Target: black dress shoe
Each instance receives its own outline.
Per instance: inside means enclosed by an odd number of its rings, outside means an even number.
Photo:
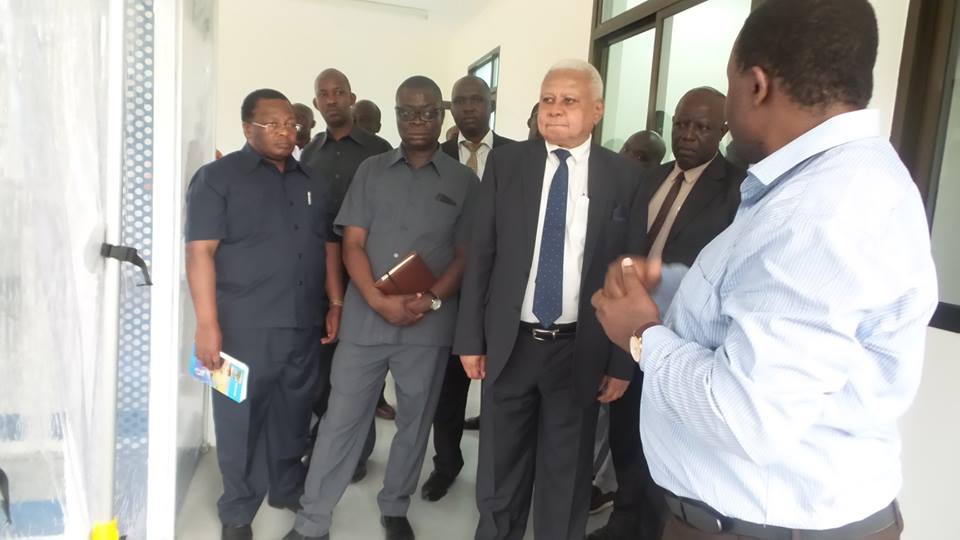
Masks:
[[[367,474],[367,467],[365,462],[357,466],[351,478],[351,483],[355,484],[363,480]]]
[[[299,501],[293,502],[277,502],[268,500],[268,505],[273,508],[290,511],[296,513],[300,511],[302,507]]]
[[[326,534],[322,536],[306,536],[301,534],[294,529],[290,529],[292,530],[284,536],[282,540],[329,540],[330,536]]]
[[[423,485],[421,491],[421,495],[422,499],[431,502],[437,501],[444,497],[447,493],[449,488],[455,479],[447,475],[434,470],[429,476]]]
[[[409,522],[405,516],[381,516],[381,523],[385,530],[385,536],[386,540],[415,540],[414,534]]]
[[[221,540],[252,540],[253,536],[252,529],[250,525],[233,526],[223,525],[222,530]]]
[[[464,426],[464,430],[473,431],[478,431],[480,427],[479,415],[465,419]]]

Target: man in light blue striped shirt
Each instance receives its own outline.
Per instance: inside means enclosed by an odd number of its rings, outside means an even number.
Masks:
[[[600,319],[611,340],[634,354],[644,372],[640,430],[653,481],[665,490],[669,514],[663,539],[776,538],[817,540],[896,539],[903,525],[894,501],[901,486],[900,439],[896,422],[912,403],[920,380],[927,324],[936,304],[936,280],[923,204],[913,181],[892,147],[880,134],[878,113],[868,109],[878,37],[875,15],[867,0],[767,0],[748,18],[735,45],[728,68],[727,118],[738,149],[752,165],[742,186],[742,202],[734,223],[703,250],[681,281],[664,318],[646,289],[657,282],[658,263],[628,258],[612,270],[606,287],[593,298]],[[678,269],[664,268],[660,296],[668,297]]]

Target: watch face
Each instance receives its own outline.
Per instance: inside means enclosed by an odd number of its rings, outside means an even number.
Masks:
[[[629,344],[630,349],[630,353],[633,358],[635,362],[639,363],[641,358],[642,350],[642,338],[635,336],[631,336]]]
[[[434,298],[431,303],[431,310],[435,311],[440,309],[440,308],[442,304],[441,300],[438,298]]]

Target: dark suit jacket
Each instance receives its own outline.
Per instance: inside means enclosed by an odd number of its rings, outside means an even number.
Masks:
[[[538,140],[505,145],[492,151],[487,160],[483,180],[473,200],[472,217],[473,223],[454,344],[455,354],[486,354],[486,381],[494,383],[510,358],[519,330],[521,308],[533,259],[546,157],[544,141]],[[594,401],[602,378],[606,374],[625,380],[631,379],[635,367],[632,359],[608,340],[591,305],[591,296],[602,287],[608,264],[625,251],[631,201],[635,198],[640,176],[639,170],[633,162],[597,145],[592,145],[588,166],[588,191],[590,198],[581,282],[577,334],[575,339],[574,382],[578,398],[586,405]]]
[[[441,144],[441,149],[450,156],[459,161],[459,148],[458,139],[454,139],[446,141]],[[494,132],[493,137],[493,149],[503,145],[515,142],[514,140],[499,135]]]
[[[740,186],[745,176],[745,171],[728,162],[722,155],[718,155],[704,171],[679,210],[664,247],[662,258],[665,263],[681,263],[690,267],[702,249],[732,223],[740,202]],[[637,193],[631,214],[629,253],[647,254],[651,244],[646,233],[649,221],[655,219],[648,211],[650,201],[674,168],[676,162],[669,162],[653,169],[645,175],[643,186]]]

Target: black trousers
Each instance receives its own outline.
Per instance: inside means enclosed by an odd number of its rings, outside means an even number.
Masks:
[[[249,365],[248,394],[245,402],[237,403],[217,392],[212,393],[218,461],[223,479],[224,491],[218,503],[219,518],[224,525],[243,525],[251,523],[265,496],[276,505],[296,504],[302,494],[306,471],[300,460],[307,448],[311,409],[319,377],[319,352],[321,333],[319,328],[305,329],[223,328],[222,350]]]
[[[534,498],[534,535],[538,540],[583,540],[588,513],[593,453],[598,404],[583,405],[577,398],[574,387],[574,341],[570,339],[540,342],[521,332],[507,365],[495,380],[483,382],[479,461],[477,477],[477,501],[480,517],[476,535],[476,540],[523,539],[532,498]]]
[[[330,377],[333,359],[338,342],[320,346],[320,373],[317,392],[312,411],[318,420],[311,431],[310,438],[312,442],[316,438],[320,420],[326,412],[331,390],[331,382]],[[376,438],[375,421],[370,426],[358,464],[365,465],[375,448]]]
[[[610,449],[616,475],[618,487],[608,525],[619,537],[632,540],[659,540],[667,514],[661,490],[653,481],[643,452],[639,429],[639,420],[643,372],[636,366],[630,385],[622,397],[610,404]]]
[[[470,382],[457,355],[450,355],[433,423],[434,470],[452,479],[456,477],[463,466],[464,462],[460,446],[464,428],[464,420]]]

